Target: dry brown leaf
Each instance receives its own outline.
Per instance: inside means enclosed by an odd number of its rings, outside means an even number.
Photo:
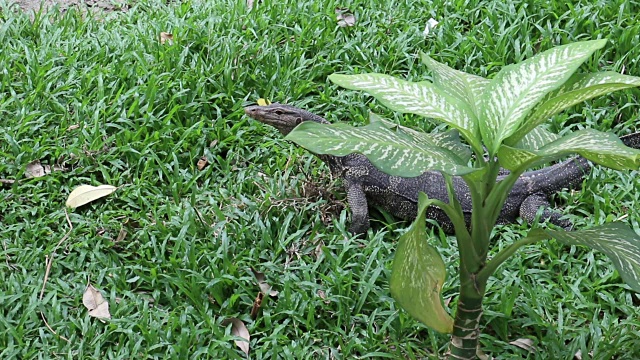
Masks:
[[[259,272],[251,268],[251,270],[255,277],[258,282],[258,284],[262,293],[266,295],[272,296],[277,296],[279,292],[272,289],[271,285],[270,285],[266,282],[266,278],[264,273]]]
[[[242,321],[236,318],[231,318],[223,320],[222,325],[227,326],[228,324],[232,324],[231,333],[236,336],[247,340],[245,341],[239,340],[235,340],[235,344],[247,355],[249,354],[249,347],[250,335],[247,328]]]
[[[321,290],[318,290],[317,293],[318,296],[322,299],[325,304],[329,304],[330,302],[327,298],[325,291]]]
[[[198,170],[202,171],[209,163],[206,157],[207,156],[203,156],[198,160],[197,165]]]
[[[67,129],[67,131],[71,131],[79,128],[80,126],[78,124],[74,124],[70,126]]]
[[[160,43],[164,45],[165,43],[169,45],[172,45],[173,43],[173,34],[165,32],[161,32],[160,35]]]
[[[70,193],[66,203],[67,207],[76,208],[83,205],[108,195],[114,192],[118,188],[110,185],[101,185],[96,187],[89,185],[82,185],[77,187]]]
[[[83,303],[85,307],[89,310],[89,315],[93,317],[110,319],[111,317],[109,310],[109,304],[103,297],[99,290],[98,290],[89,283],[83,295]]]
[[[127,231],[123,228],[122,228],[119,233],[117,237],[114,242],[117,243],[125,239],[126,235],[127,235]]]
[[[510,342],[509,344],[519,347],[530,352],[535,352],[536,350],[534,346],[533,345],[533,341],[532,339],[524,338],[520,338]]]
[[[315,246],[314,254],[316,258],[316,259],[320,259],[323,254],[324,241],[319,241],[316,247]]]
[[[54,171],[61,171],[65,170],[62,167],[55,165],[52,167],[49,165],[42,165],[39,160],[35,160],[27,165],[25,171],[25,178],[35,178],[44,176]]]
[[[355,25],[356,20],[354,15],[350,11],[348,8],[335,8],[336,17],[338,25],[338,26],[343,27],[351,27]]]
[[[264,293],[262,292],[258,292],[258,294],[256,298],[253,303],[250,315],[252,319],[255,319],[262,304],[262,302],[264,298]]]

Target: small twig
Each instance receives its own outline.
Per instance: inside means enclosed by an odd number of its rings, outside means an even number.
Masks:
[[[53,250],[50,257],[46,256],[46,269],[42,288],[40,294],[39,300],[42,301],[44,294],[45,289],[54,257],[55,253],[58,248],[70,235],[73,229],[73,227],[68,215],[68,214],[65,208],[65,214],[67,222],[71,228],[56,245]],[[65,337],[59,334],[51,328],[46,319],[42,311],[40,314],[46,326],[50,332],[69,343],[71,342]]]
[[[70,340],[63,336],[58,334],[56,331],[54,331],[48,323],[46,319],[46,318],[42,312],[40,312],[40,314],[47,328],[55,335],[64,340],[68,343],[70,343]]]
[[[192,207],[196,213],[198,218],[202,224],[208,227],[211,227],[211,225],[206,222],[203,217],[199,210],[194,206],[192,206]]]
[[[70,227],[70,229],[56,245],[53,250],[50,257],[46,257],[46,270],[44,278],[43,285],[41,290],[39,299],[42,300],[43,298],[46,285],[49,275],[52,264],[56,251],[59,247],[70,235],[73,229],[73,226],[69,218],[69,217],[67,212],[65,208],[65,213],[66,219]]]

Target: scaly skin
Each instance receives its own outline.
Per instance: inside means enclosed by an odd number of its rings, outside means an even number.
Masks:
[[[439,172],[428,171],[417,177],[408,178],[388,175],[374,167],[365,156],[358,154],[352,154],[341,157],[326,155],[316,155],[327,164],[334,175],[342,177],[347,194],[348,203],[352,213],[350,233],[365,233],[369,227],[369,205],[377,206],[402,219],[412,220],[416,217],[418,205],[418,194],[422,191],[430,198],[448,203],[448,195],[444,178]],[[576,157],[543,169],[524,173],[516,182],[508,196],[498,219],[499,224],[514,223],[519,216],[529,222],[533,221],[539,208],[543,207],[541,218],[564,228],[570,228],[572,223],[561,218],[561,214],[550,209],[549,197],[564,188],[578,189],[592,166],[587,160],[581,157]],[[329,122],[323,118],[307,111],[288,105],[274,103],[267,106],[249,106],[245,108],[245,113],[252,118],[276,128],[285,136],[299,124],[304,121],[313,121],[331,126]],[[464,213],[466,224],[470,225],[472,205],[468,187],[461,177],[453,177],[453,186]],[[427,218],[435,220],[446,233],[453,233],[453,225],[443,211],[433,206],[427,209]],[[640,132],[622,137],[623,142],[629,147],[640,148]],[[506,175],[498,176],[499,181]]]

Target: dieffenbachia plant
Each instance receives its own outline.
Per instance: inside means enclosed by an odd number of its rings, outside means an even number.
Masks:
[[[529,168],[576,153],[600,165],[616,169],[640,169],[640,151],[627,147],[614,135],[591,130],[577,131],[561,137],[540,127],[552,116],[576,104],[603,94],[640,85],[640,78],[609,72],[574,74],[580,65],[597,50],[606,45],[606,40],[594,40],[555,47],[518,64],[506,66],[490,79],[455,70],[424,55],[422,59],[433,74],[433,81],[411,82],[383,74],[331,75],[329,80],[345,88],[365,91],[394,111],[421,115],[445,123],[459,132],[472,151],[464,151],[463,144],[452,144],[452,140],[440,141],[435,137],[398,126],[394,127],[374,116],[368,126],[353,127],[342,124],[328,127],[312,122],[302,122],[287,138],[317,153],[339,155],[355,152],[364,154],[376,167],[392,175],[411,177],[429,170],[440,171],[448,181],[449,203],[420,195],[418,216],[408,231],[400,238],[394,260],[390,284],[392,297],[411,315],[436,331],[451,334],[449,357],[457,359],[475,359],[480,331],[479,326],[487,281],[497,268],[521,246],[552,238],[566,244],[585,245],[603,252],[610,257],[622,278],[634,290],[640,292],[640,237],[625,225],[613,223],[573,232],[536,228],[492,258],[487,258],[492,231],[506,198],[518,177]],[[435,248],[429,245],[425,228],[425,211],[429,205],[443,209],[454,224],[460,258],[460,287],[457,309],[453,319],[442,305],[441,290],[445,277],[445,264]],[[470,189],[473,207],[470,231],[466,226],[461,207],[453,191],[452,176],[461,176]],[[510,169],[509,175],[496,182],[500,167]],[[475,153],[475,162],[471,165],[471,153]]]

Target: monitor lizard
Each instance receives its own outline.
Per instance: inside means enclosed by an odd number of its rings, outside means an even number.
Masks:
[[[347,194],[347,201],[351,211],[351,223],[349,231],[358,234],[365,233],[369,227],[369,211],[368,206],[373,205],[383,209],[395,216],[407,220],[414,220],[417,213],[419,192],[423,192],[430,198],[437,199],[448,203],[448,193],[444,177],[440,172],[428,171],[417,177],[402,177],[389,175],[379,170],[363,155],[355,153],[344,156],[314,154],[327,164],[333,176],[341,177]],[[540,208],[543,208],[540,220],[545,220],[567,229],[572,227],[571,222],[562,218],[561,214],[551,209],[549,196],[565,188],[578,189],[592,166],[588,160],[579,156],[542,169],[523,173],[515,183],[505,202],[498,219],[498,224],[514,223],[519,216],[528,222],[534,221]],[[244,110],[249,117],[274,127],[285,136],[303,121],[313,121],[331,126],[329,122],[322,117],[305,110],[288,105],[274,103],[266,106],[247,106]],[[453,176],[453,187],[462,208],[467,227],[471,221],[472,204],[468,186],[462,178]],[[443,211],[436,207],[432,206],[427,209],[427,218],[435,220],[445,232],[451,234],[454,230],[452,223]],[[640,149],[640,133],[634,133],[621,138],[625,145]],[[509,172],[504,171],[498,178],[498,182]]]

